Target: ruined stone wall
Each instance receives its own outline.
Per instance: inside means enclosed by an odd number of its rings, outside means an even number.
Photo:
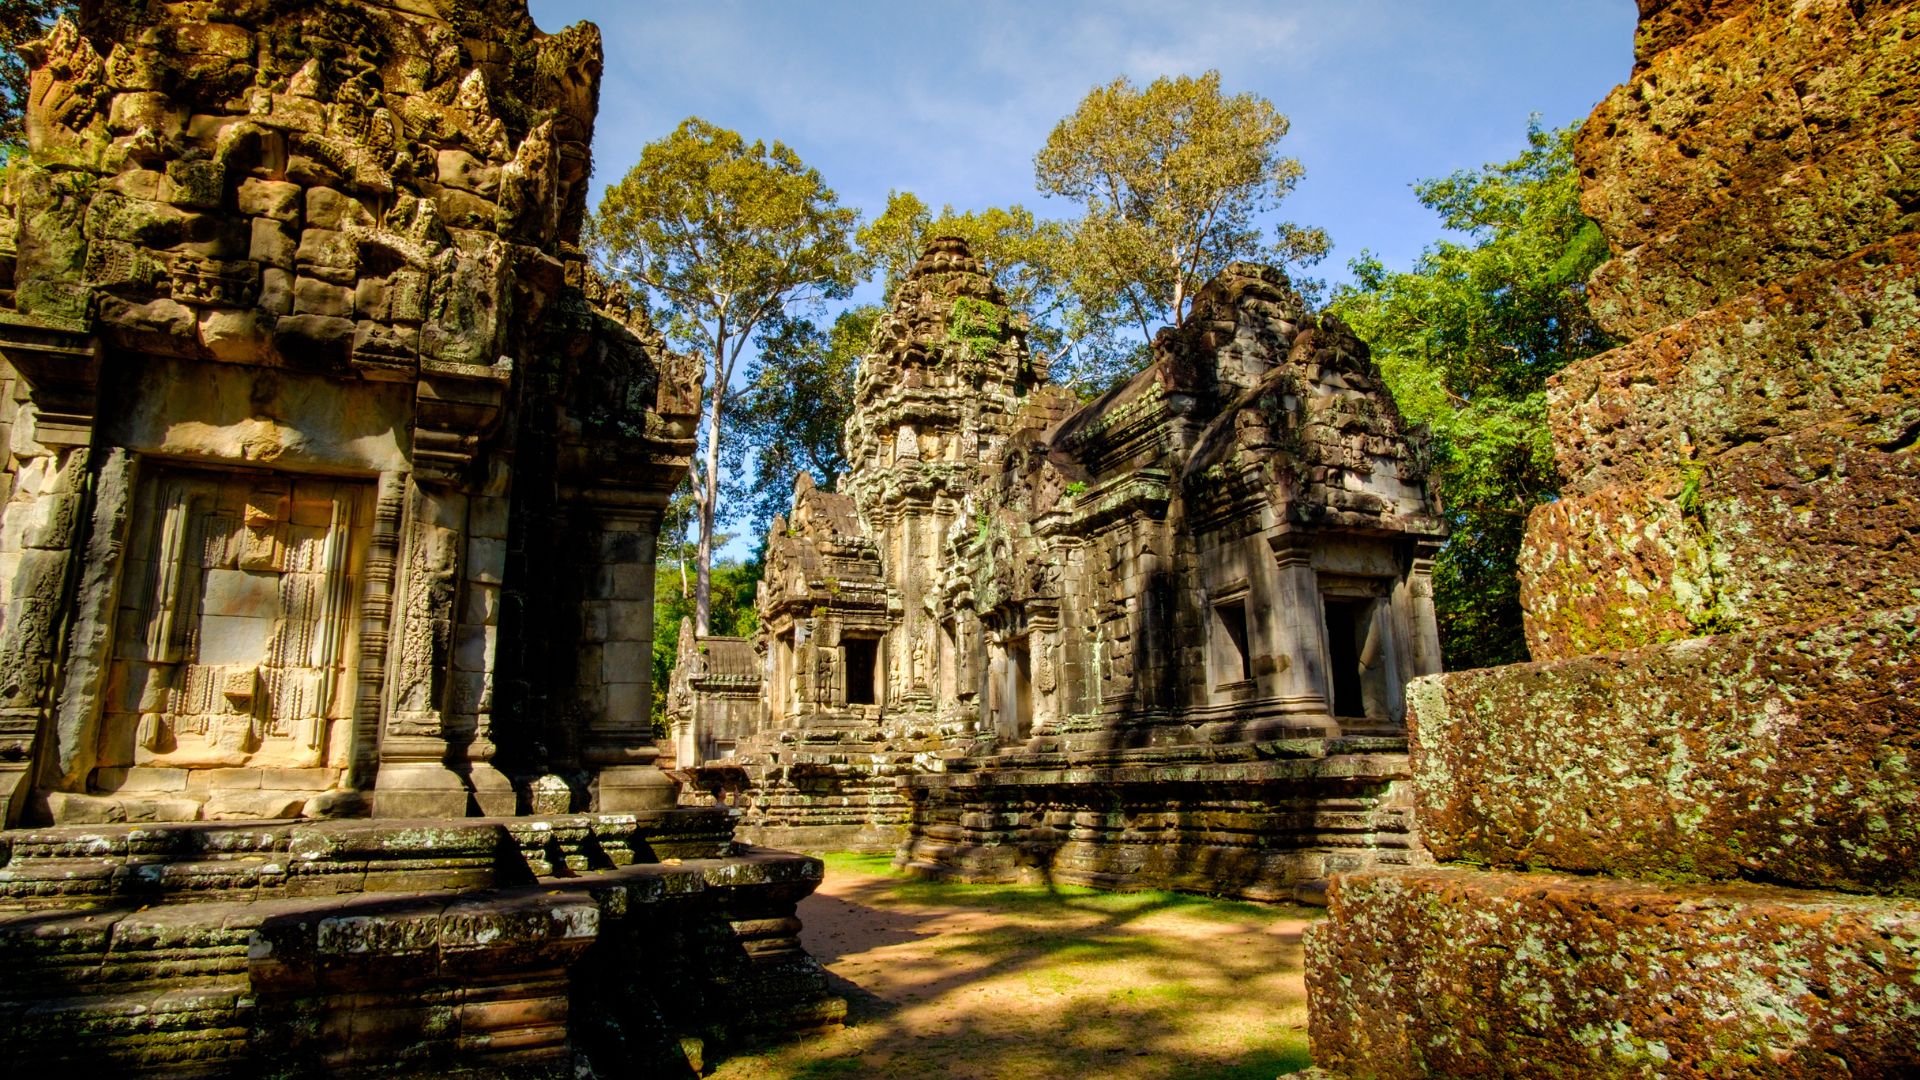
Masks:
[[[1314,1057],[1329,1070],[1358,1077],[1490,1075],[1892,1077],[1920,1071],[1915,1025],[1916,905],[1913,757],[1920,734],[1914,599],[1916,283],[1912,165],[1920,60],[1920,9],[1909,3],[1644,1],[1635,75],[1597,107],[1578,144],[1585,204],[1618,254],[1591,281],[1595,312],[1627,345],[1571,366],[1553,381],[1548,401],[1565,496],[1531,516],[1520,566],[1533,664],[1447,675],[1414,684],[1412,729],[1420,834],[1443,867],[1405,874],[1358,874],[1335,881],[1331,919],[1309,937]]]
[[[565,772],[583,805],[612,808],[660,799],[648,718],[652,537],[662,504],[689,455],[698,379],[624,298],[592,279],[578,251],[601,55],[594,28],[539,33],[519,3],[91,3],[29,47],[28,160],[7,172],[0,225],[0,355],[17,405],[0,527],[0,777],[6,820],[281,816],[304,813],[511,814],[534,775]]]

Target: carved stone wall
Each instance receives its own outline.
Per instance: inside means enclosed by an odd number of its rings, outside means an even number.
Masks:
[[[652,541],[666,495],[686,467],[697,409],[698,371],[667,349],[639,306],[592,276],[577,250],[602,54],[590,24],[544,35],[517,2],[89,5],[30,47],[29,161],[9,172],[0,206],[0,340],[12,438],[0,524],[0,790],[7,822],[345,814],[440,816],[514,813],[535,776],[560,775],[583,808],[625,810],[670,799],[650,735]]]
[[[1199,293],[1189,322],[1155,341],[1155,364],[1132,381],[1084,407],[1047,381],[1043,363],[1026,350],[1022,325],[960,240],[935,240],[902,286],[861,367],[846,443],[852,468],[835,494],[800,481],[792,516],[775,524],[761,597],[768,694],[767,724],[699,785],[742,802],[746,835],[789,846],[899,848],[903,864],[929,872],[999,880],[1033,874],[1105,884],[1151,882],[1263,896],[1293,895],[1333,869],[1420,859],[1405,822],[1404,685],[1439,664],[1426,567],[1443,532],[1415,439],[1403,427],[1360,342],[1335,321],[1311,316],[1277,272],[1238,264]]]
[[[653,742],[650,677],[655,532],[668,494],[686,472],[700,395],[698,363],[670,352],[635,301],[590,273],[578,249],[601,56],[593,26],[541,34],[519,0],[161,0],[140,4],[89,4],[30,47],[29,162],[7,171],[0,202],[0,602],[0,817],[0,1058],[19,1069],[119,1076],[544,1077],[693,1074],[708,1047],[836,1025],[845,1008],[799,943],[795,904],[819,883],[818,861],[736,845],[728,811],[680,809]]]
[[[1336,878],[1329,920],[1308,936],[1314,1058],[1330,1071],[1359,1078],[1494,1075],[1890,1077],[1920,1073],[1917,789],[1910,764],[1920,746],[1915,555],[1916,285],[1915,125],[1920,113],[1920,6],[1831,0],[1643,0],[1634,76],[1597,107],[1577,146],[1585,205],[1617,253],[1589,283],[1596,314],[1628,344],[1571,366],[1553,380],[1548,402],[1564,497],[1531,515],[1520,565],[1533,663],[1422,679],[1412,689],[1413,764],[1421,835],[1442,867]]]

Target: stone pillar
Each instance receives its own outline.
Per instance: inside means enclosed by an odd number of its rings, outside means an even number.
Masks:
[[[503,516],[504,471],[496,485],[471,498],[470,474],[483,443],[498,422],[512,371],[512,361],[502,358],[492,366],[422,361],[413,436],[414,471],[408,484],[394,591],[393,629],[387,667],[389,685],[372,813],[380,817],[458,817],[467,814],[470,791],[479,799],[482,812],[503,812],[509,805],[510,786],[491,764],[492,743],[476,725],[486,693],[467,703],[473,711],[462,718],[450,700],[464,579],[476,574],[496,590],[505,555],[505,540],[478,545],[479,564],[469,564],[470,513],[489,526]],[[493,660],[492,628],[482,621],[472,638],[472,654],[462,658],[467,674],[480,674],[483,687]]]
[[[518,803],[511,782],[493,764],[495,749],[491,736],[494,673],[497,659],[500,592],[506,564],[509,509],[509,474],[507,461],[496,458],[491,463],[491,476],[482,489],[468,500],[465,566],[453,654],[454,673],[451,699],[460,728],[471,732],[465,750],[469,784],[481,815],[512,816]]]
[[[677,799],[676,785],[656,764],[660,752],[652,736],[651,656],[653,632],[654,554],[665,499],[661,494],[607,490],[582,493],[585,530],[600,555],[583,604],[582,665],[577,692],[585,708],[583,762],[593,773],[594,806],[600,813],[672,808]],[[604,632],[598,642],[592,642],[604,615]]]
[[[1286,713],[1330,715],[1331,707],[1327,697],[1322,604],[1309,541],[1295,534],[1281,533],[1268,538],[1276,561],[1274,611],[1280,637],[1275,653],[1277,672],[1277,705]]]
[[[451,488],[420,484],[417,479],[408,486],[395,593],[394,630],[389,660],[387,706],[373,806],[375,817],[459,817],[467,814],[467,783],[447,765],[450,754],[447,709],[447,685],[451,670],[454,618],[465,538],[467,496]]]
[[[79,765],[78,746],[61,751],[49,744],[56,694],[53,682],[76,551],[86,540],[94,462],[91,446],[100,362],[99,342],[76,329],[16,321],[0,324],[0,351],[22,377],[30,395],[15,432],[16,465],[8,500],[0,512],[0,651],[0,824],[17,825],[30,797],[36,759],[42,769],[55,774]]]

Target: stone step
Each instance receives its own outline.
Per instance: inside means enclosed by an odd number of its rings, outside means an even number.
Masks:
[[[230,824],[186,823],[159,825],[73,826],[10,831],[4,834],[13,859],[84,857],[186,857],[212,859],[251,856],[266,853],[286,853],[294,826],[288,822],[264,822],[255,824]]]
[[[1920,606],[1573,660],[1457,672],[1416,681],[1409,694],[1420,833],[1438,860],[1670,879],[1752,879],[1782,884],[1920,896],[1920,776],[1910,764],[1920,760]]]
[[[1306,940],[1313,1060],[1333,1073],[1382,1078],[1516,1075],[1516,1062],[1528,1076],[1631,1077],[1653,1076],[1890,1077],[1920,1073],[1920,1045],[1912,1019],[1920,1013],[1920,903],[1764,886],[1680,886],[1605,879],[1440,868],[1354,874],[1333,879],[1328,919],[1308,930]]]
[[[55,827],[0,833],[0,909],[96,905],[124,901],[145,904],[172,904],[234,899],[319,896],[364,892],[438,891],[530,883],[534,878],[602,872],[624,866],[675,860],[722,858],[732,854],[734,810],[720,807],[639,813],[419,822],[381,820]]]

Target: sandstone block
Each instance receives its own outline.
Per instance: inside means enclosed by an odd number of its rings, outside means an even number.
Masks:
[[[47,795],[49,812],[55,824],[98,824],[128,822],[173,822],[198,820],[202,805],[196,800],[185,798],[99,796],[54,792]]]
[[[1569,367],[1553,378],[1549,392],[1549,412],[1564,495],[1580,495],[1610,484],[1637,483],[1716,459],[1757,442],[1818,426],[1839,425],[1845,435],[1865,446],[1897,446],[1920,421],[1920,304],[1912,284],[1920,278],[1920,234],[1908,233],[1819,270],[1758,291]]]
[[[482,230],[493,230],[498,208],[495,203],[464,191],[449,188],[440,192],[436,200],[438,210],[442,219],[451,228]]]
[[[1842,0],[1812,0],[1784,11],[1774,4],[1754,4],[1651,61],[1641,76],[1603,102],[1586,128],[1577,154],[1589,176],[1582,203],[1604,230],[1617,255],[1589,285],[1595,312],[1614,332],[1634,336],[1914,227],[1920,147],[1908,134],[1920,113],[1920,60],[1909,44],[1920,25],[1920,11],[1892,4],[1859,8]]]
[[[353,314],[353,291],[345,286],[332,284],[302,275],[295,278],[293,294],[293,309],[295,314],[347,318]]]
[[[150,248],[170,247],[185,238],[187,214],[165,203],[127,197],[116,192],[104,191],[96,195],[86,208],[86,234],[93,238],[122,240]]]
[[[272,357],[275,319],[253,309],[209,308],[200,313],[198,328],[201,342],[210,356],[219,361],[233,363],[265,362]]]
[[[251,224],[251,243],[248,257],[267,266],[292,270],[298,246],[297,236],[288,225],[266,217],[256,217]]]
[[[171,191],[171,201],[176,205],[195,209],[214,210],[221,208],[224,191],[225,168],[217,161],[205,160],[176,160],[167,163],[166,171]]]
[[[1846,424],[1835,424],[1744,445],[1643,486],[1612,486],[1540,507],[1531,515],[1520,561],[1521,598],[1526,617],[1528,646],[1535,659],[1555,659],[1705,634],[1826,618],[1907,604],[1920,574],[1920,538],[1909,527],[1920,507],[1920,458],[1897,445],[1862,445]]]
[[[437,162],[438,181],[444,186],[470,192],[488,199],[495,198],[499,185],[499,168],[488,165],[461,149],[446,149],[439,152]]]
[[[1920,895],[1920,781],[1909,763],[1920,759],[1920,607],[1854,618],[1703,639],[1620,654],[1453,673],[1418,681],[1411,697],[1413,758],[1422,839],[1438,860],[1671,879],[1748,879],[1801,886]]]
[[[355,324],[343,318],[304,314],[280,317],[275,323],[274,342],[278,351],[291,361],[312,366],[325,367],[346,362]]]
[[[249,177],[241,181],[237,189],[236,197],[239,210],[246,215],[270,218],[279,222],[298,223],[302,212],[302,190],[298,184]]]
[[[358,266],[358,253],[352,240],[343,233],[335,230],[309,227],[301,233],[301,238],[296,253],[296,260],[303,266],[325,267],[351,272]]]
[[[269,268],[261,271],[261,289],[257,304],[265,312],[276,315],[290,315],[292,311],[293,274],[286,270]]]
[[[1431,869],[1349,875],[1334,880],[1328,920],[1309,929],[1306,939],[1313,1053],[1317,1063],[1337,1074],[1393,1080],[1438,1076],[1697,1077],[1819,1078],[1912,1075],[1920,1066],[1912,1018],[1920,1012],[1920,908],[1910,903],[1754,886],[1666,886],[1614,880]]]
[[[360,202],[334,189],[327,187],[312,187],[305,192],[305,221],[309,228],[341,230],[348,226],[371,227],[375,224],[372,216]]]
[[[109,130],[118,135],[131,135],[144,128],[162,137],[178,134],[184,125],[186,112],[165,94],[146,92],[133,92],[116,95],[112,100],[108,124]]]

